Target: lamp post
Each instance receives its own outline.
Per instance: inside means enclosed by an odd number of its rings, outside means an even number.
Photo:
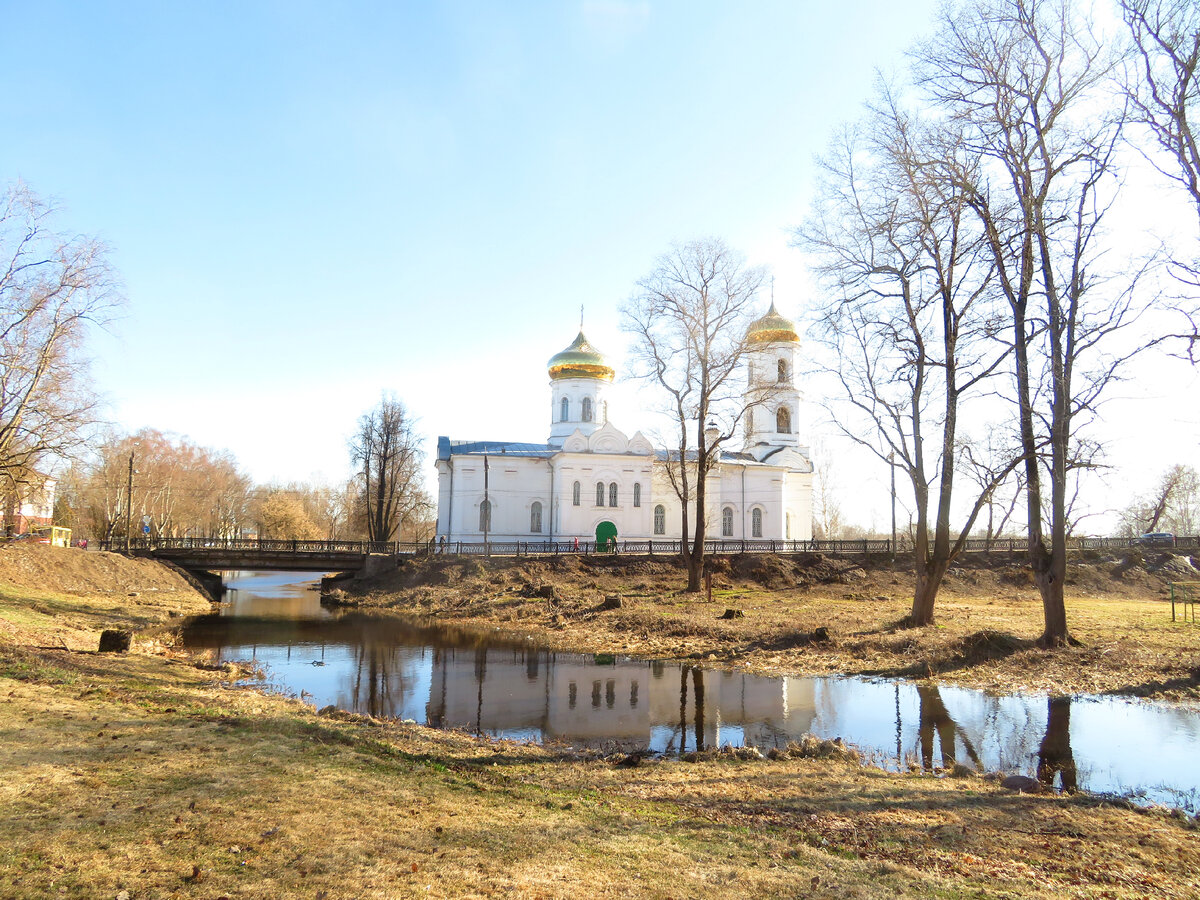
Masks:
[[[128,556],[131,551],[131,536],[132,496],[132,492],[134,469],[134,452],[131,451],[129,458],[126,506],[125,539],[125,552]]]

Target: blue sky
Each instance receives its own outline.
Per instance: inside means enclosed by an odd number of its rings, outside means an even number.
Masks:
[[[583,304],[589,337],[619,361],[625,348],[616,309],[671,242],[715,234],[774,271],[780,309],[799,317],[811,289],[787,232],[805,217],[815,157],[839,123],[859,115],[877,69],[901,66],[905,47],[929,28],[934,2],[631,2],[592,0],[555,3],[5,3],[0,72],[5,89],[0,175],[61,201],[63,225],[109,241],[129,299],[121,321],[94,345],[96,389],[109,397],[113,420],[126,429],[152,426],[231,450],[259,481],[343,477],[349,472],[346,443],[357,417],[391,389],[407,403],[428,436],[542,441],[549,428],[545,360],[573,340]],[[622,384],[613,420],[630,431],[643,426],[637,388]]]

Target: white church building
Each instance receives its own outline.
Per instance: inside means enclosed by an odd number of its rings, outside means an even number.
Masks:
[[[630,436],[613,425],[605,392],[616,372],[581,332],[572,344],[548,361],[552,421],[545,444],[438,438],[438,536],[448,541],[555,542],[679,540],[681,528],[680,502],[666,478],[666,451],[656,449],[639,431]],[[811,538],[813,469],[808,448],[799,442],[798,429],[801,395],[795,384],[794,365],[799,342],[794,324],[772,307],[749,327],[747,364],[755,402],[746,415],[744,444],[740,451],[723,451],[708,480],[705,512],[708,538],[732,540],[807,540]]]

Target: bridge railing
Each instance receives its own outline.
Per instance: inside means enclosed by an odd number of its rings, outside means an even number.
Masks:
[[[393,555],[402,552],[399,542],[335,541],[287,540],[262,539],[186,537],[182,538],[155,537],[147,538],[141,537],[130,540],[128,547],[132,550],[222,551],[256,553],[330,554],[380,554]],[[101,550],[123,551],[127,545],[123,539],[101,541]]]
[[[616,553],[647,555],[679,555],[682,551],[681,541],[668,539],[624,540],[600,544],[592,540],[492,541],[398,542],[277,540],[249,538],[139,537],[129,542],[129,549],[137,551],[195,551],[205,553],[285,554],[303,555],[422,555],[437,553],[477,556],[591,555]],[[816,540],[712,539],[705,542],[705,552],[718,554],[819,552],[833,554],[891,554],[893,545],[889,539]],[[1142,538],[1072,538],[1067,542],[1070,550],[1174,549],[1179,550],[1200,550],[1200,536],[1177,536],[1166,542],[1146,543]],[[1025,552],[1029,546],[1027,538],[972,538],[965,543],[965,552]],[[100,549],[121,552],[127,547],[123,539],[100,541]],[[912,546],[906,541],[898,541],[895,552],[911,552]]]

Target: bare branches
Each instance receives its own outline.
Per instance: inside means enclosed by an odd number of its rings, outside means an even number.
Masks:
[[[420,483],[420,467],[423,457],[414,422],[401,402],[393,395],[385,394],[377,407],[360,418],[359,429],[351,444],[352,460],[359,466],[362,480],[362,493],[368,541],[390,541],[415,515],[426,513],[431,503]]]
[[[984,237],[959,186],[964,173],[973,174],[980,167],[956,126],[903,109],[890,87],[881,86],[879,99],[865,123],[843,132],[822,164],[824,178],[813,218],[796,236],[796,244],[814,253],[830,299],[820,309],[813,333],[832,351],[833,369],[843,393],[830,410],[843,433],[907,475],[914,493],[917,582],[910,622],[923,625],[932,621],[934,600],[943,577],[984,501],[978,497],[956,542],[949,536],[961,406],[982,396],[1007,359],[1009,348],[997,326],[994,266]]]
[[[655,269],[638,283],[637,292],[623,308],[624,329],[634,336],[635,375],[651,383],[667,400],[677,430],[677,442],[665,461],[668,478],[681,503],[683,553],[689,569],[689,590],[699,590],[703,552],[706,479],[719,458],[719,446],[732,437],[749,406],[742,371],[747,348],[746,334],[754,303],[766,273],[760,268],[746,268],[741,258],[717,238],[680,244],[658,259]],[[695,513],[694,529],[689,523],[689,505]],[[717,427],[715,439],[706,428],[711,424]]]
[[[1188,193],[1200,217],[1200,144],[1197,139],[1196,120],[1200,115],[1200,9],[1193,0],[1120,0],[1120,6],[1133,41],[1138,75],[1127,87],[1127,94],[1133,109],[1133,119],[1150,131],[1159,148],[1166,153],[1172,164],[1166,167],[1153,157],[1147,156],[1161,173],[1178,184]]]
[[[50,230],[54,209],[17,183],[0,198],[0,479],[13,483],[45,458],[64,455],[82,442],[81,428],[93,421],[95,401],[84,384],[85,364],[81,352],[88,326],[106,319],[120,299],[106,257],[106,248],[95,240],[79,237],[64,238]]]

